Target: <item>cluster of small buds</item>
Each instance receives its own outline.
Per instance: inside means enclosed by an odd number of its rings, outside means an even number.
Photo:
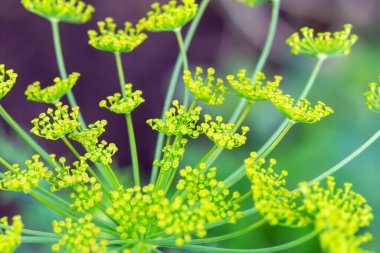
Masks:
[[[78,130],[81,124],[77,120],[79,112],[79,107],[74,107],[70,113],[68,105],[63,105],[60,101],[55,104],[56,109],[49,108],[46,113],[41,113],[38,118],[33,119],[31,122],[34,126],[31,130],[31,133],[49,140],[56,140],[65,136],[65,135]]]
[[[289,37],[286,41],[287,45],[291,46],[291,53],[297,55],[301,54],[306,56],[320,58],[325,58],[329,56],[341,56],[348,55],[350,52],[352,47],[358,39],[358,36],[354,34],[350,34],[353,25],[349,24],[344,25],[344,30],[335,32],[332,34],[329,32],[319,33],[314,37],[314,30],[310,28],[306,27],[302,28],[300,31],[295,33]]]
[[[193,19],[197,12],[198,6],[194,0],[182,0],[182,4],[178,5],[176,0],[172,0],[168,3],[161,6],[158,2],[152,4],[152,10],[148,12],[146,17],[140,20],[137,26],[142,29],[153,32],[168,31],[175,31],[180,29],[190,21]]]
[[[70,187],[77,185],[83,185],[89,183],[93,184],[97,181],[94,177],[90,177],[87,173],[88,165],[84,160],[79,161],[75,161],[72,165],[66,165],[66,158],[61,156],[58,160],[59,164],[55,169],[55,175],[49,178],[48,182],[51,186],[49,191],[53,192]],[[54,154],[50,155],[53,162],[56,163]]]
[[[69,138],[82,144],[84,147],[88,148],[95,145],[99,142],[98,138],[105,132],[105,126],[109,123],[105,120],[99,120],[94,123],[89,125],[88,126],[86,130],[73,132],[69,134]]]
[[[114,154],[118,151],[118,149],[114,143],[109,143],[109,144],[104,140],[101,141],[101,142],[96,145],[91,145],[93,146],[88,147],[87,153],[85,154],[85,158],[90,160],[92,162],[99,162],[103,164],[103,165],[107,165],[112,163],[112,158]]]
[[[53,173],[46,168],[43,162],[40,161],[40,155],[33,155],[32,160],[28,160],[24,163],[28,169],[24,170],[20,168],[21,167],[17,164],[12,165],[12,170],[6,171],[4,174],[5,178],[0,181],[0,189],[5,189],[11,191],[21,192],[28,193],[35,188],[39,186],[39,184],[43,179],[47,180],[51,177]]]
[[[141,96],[142,95],[142,91],[140,90],[132,91],[132,84],[126,84],[125,87],[125,97],[123,97],[120,93],[116,93],[112,96],[108,96],[106,99],[108,100],[102,100],[99,104],[100,108],[105,108],[112,112],[119,114],[129,114],[135,109],[142,103],[145,101]]]
[[[197,125],[200,117],[201,107],[197,107],[188,111],[186,110],[185,106],[179,104],[179,100],[173,100],[173,105],[165,114],[165,120],[159,119],[150,119],[146,121],[151,127],[152,129],[165,134],[168,136],[188,136],[192,138],[198,138],[202,128]]]
[[[101,185],[94,180],[93,179],[90,185],[78,185],[73,188],[74,192],[70,194],[70,198],[74,200],[74,203],[69,207],[73,210],[79,213],[83,213],[91,209],[96,206],[96,204],[101,202],[103,199],[103,193],[101,189]]]
[[[130,22],[126,22],[123,30],[115,30],[118,28],[114,22],[113,18],[108,17],[103,21],[98,21],[99,32],[92,30],[88,31],[89,39],[89,44],[96,49],[106,51],[118,53],[122,53],[129,52],[133,50],[147,39],[147,35],[141,32],[141,30],[133,27],[133,26]]]
[[[281,95],[283,94],[275,96],[272,100],[272,102],[278,110],[288,117],[291,121],[301,123],[306,123],[310,124],[315,123],[319,121],[324,117],[328,116],[333,113],[333,109],[327,106],[323,102],[319,101],[313,108],[310,102],[304,98],[299,101],[299,103],[295,104],[295,100],[289,95]]]
[[[237,76],[232,75],[228,75],[226,78],[233,89],[241,96],[252,102],[270,100],[277,95],[281,94],[283,92],[279,88],[280,82],[283,78],[280,76],[275,76],[273,82],[267,81],[265,86],[263,86],[263,82],[267,79],[266,78],[265,74],[261,72],[257,72],[256,75],[255,81],[253,81],[248,77],[246,75],[246,70],[242,69],[235,75]]]
[[[231,149],[239,147],[245,144],[247,139],[246,135],[249,131],[249,127],[245,126],[241,127],[242,133],[240,134],[234,132],[235,124],[233,123],[222,123],[223,119],[220,115],[216,117],[216,122],[213,122],[211,116],[205,113],[204,117],[204,121],[201,125],[202,131],[207,137],[217,145],[224,148]]]
[[[80,252],[85,253],[97,252],[98,253],[105,253],[107,249],[107,241],[103,240],[100,241],[95,238],[100,235],[101,231],[92,221],[92,217],[89,213],[86,216],[75,221],[74,222],[71,218],[67,218],[62,221],[54,221],[52,222],[54,232],[61,237],[60,241],[52,246],[52,251],[58,252],[64,250],[67,252],[72,253]]]
[[[12,69],[6,70],[4,64],[0,64],[0,100],[12,89],[17,79],[18,75],[18,74],[13,71]]]
[[[71,90],[76,83],[81,74],[75,72],[70,74],[67,79],[60,80],[62,78],[57,77],[53,80],[55,84],[41,90],[41,86],[40,82],[35,82],[27,87],[25,94],[28,100],[35,101],[35,102],[54,103],[58,102],[65,94]]]
[[[18,248],[21,243],[21,235],[23,227],[23,223],[21,217],[22,216],[17,215],[12,218],[13,223],[10,225],[7,217],[4,217],[0,218],[0,225],[7,227],[4,230],[0,229],[0,248],[2,253],[12,253]]]
[[[188,70],[184,70],[183,76],[183,80],[185,85],[196,98],[200,100],[209,105],[219,105],[223,104],[224,100],[224,96],[228,89],[224,84],[223,79],[217,78],[214,77],[215,73],[215,69],[211,68],[207,68],[207,76],[205,79],[200,75],[203,73],[203,69],[201,67],[197,67],[195,73],[194,77],[192,77],[192,73]]]
[[[361,235],[357,235],[363,228],[368,227],[373,219],[372,209],[366,202],[363,196],[351,190],[352,186],[349,182],[344,185],[344,189],[336,188],[336,184],[333,177],[327,177],[327,188],[322,188],[318,182],[313,182],[310,187],[305,183],[299,185],[304,196],[303,203],[307,212],[315,217],[315,228],[321,231],[320,240],[322,248],[328,252],[333,253],[338,253],[345,252],[350,253],[369,252],[360,248],[360,245],[372,239],[372,235],[368,232]]]
[[[364,95],[367,100],[366,104],[367,108],[374,112],[380,113],[380,85],[374,82],[369,84],[370,90],[364,93]],[[380,76],[379,79],[380,81]]]
[[[272,0],[232,0],[235,2],[244,4],[250,7],[254,7],[260,4],[262,4],[270,2]]]
[[[92,19],[92,14],[94,10],[93,6],[88,4],[86,5],[83,1],[79,0],[22,0],[21,2],[27,10],[43,17],[50,20],[54,20],[62,22],[72,23],[77,24],[82,24],[87,22]]]
[[[305,226],[311,223],[308,217],[304,214],[304,207],[297,204],[297,200],[300,196],[300,192],[292,193],[287,189],[285,188],[286,182],[285,177],[289,174],[284,170],[279,174],[275,173],[273,167],[276,163],[276,160],[270,159],[269,164],[267,168],[262,168],[265,163],[265,159],[261,158],[257,159],[257,153],[251,152],[250,157],[245,160],[245,166],[247,170],[247,175],[252,183],[252,190],[255,207],[265,218],[271,225],[277,225],[279,224],[287,226]]]
[[[154,164],[160,167],[161,171],[168,171],[171,169],[176,169],[178,168],[183,157],[185,152],[185,146],[187,142],[187,139],[183,138],[178,141],[176,141],[171,145],[166,145],[162,150],[163,155],[161,160],[159,161],[155,160]]]

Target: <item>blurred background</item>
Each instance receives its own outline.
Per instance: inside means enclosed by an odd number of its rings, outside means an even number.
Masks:
[[[307,0],[282,0],[278,32],[265,71],[269,79],[274,75],[283,75],[282,89],[294,96],[299,95],[313,68],[315,60],[300,56],[292,56],[284,42],[288,36],[305,25],[320,31],[333,31],[341,29],[344,23],[353,23],[353,32],[359,35],[360,39],[354,47],[350,56],[329,60],[324,66],[309,97],[312,102],[320,100],[331,106],[336,111],[333,115],[314,125],[296,125],[271,155],[278,160],[278,169],[287,169],[290,175],[288,181],[291,189],[301,181],[309,180],[331,167],[348,155],[379,129],[380,117],[365,109],[365,100],[362,95],[367,89],[370,82],[377,81],[380,70],[380,49],[379,45],[380,19],[378,13],[380,2],[376,0]],[[81,78],[73,90],[86,121],[90,123],[102,118],[109,121],[104,139],[116,143],[119,149],[115,163],[120,167],[119,175],[128,181],[130,159],[124,119],[98,107],[98,102],[119,89],[113,54],[95,50],[88,45],[87,30],[96,28],[96,22],[110,16],[120,25],[125,21],[137,22],[147,12],[152,1],[122,0],[88,0],[96,9],[93,20],[85,25],[61,24],[61,33],[63,50],[68,72],[81,72]],[[52,79],[58,75],[49,22],[24,10],[19,1],[11,0],[0,0],[0,62],[19,73],[19,78],[13,90],[0,102],[25,129],[31,129],[30,121],[47,108],[46,105],[26,101],[24,94],[27,85],[38,80],[43,86],[52,84]],[[216,67],[218,75],[223,77],[242,68],[252,71],[263,46],[268,27],[271,9],[269,4],[251,8],[226,0],[213,0],[206,11],[189,51],[190,66]],[[133,114],[140,160],[146,182],[149,176],[157,134],[144,122],[149,118],[159,117],[172,69],[178,53],[178,48],[174,33],[149,33],[149,39],[131,53],[122,55],[127,82],[133,83],[135,88],[141,89],[146,100]],[[380,143],[378,142],[335,175],[339,183],[349,181],[354,184],[354,190],[364,195],[374,210],[375,220],[370,228],[375,238],[364,247],[375,252],[380,249]],[[245,122],[251,129],[248,143],[240,149],[224,152],[217,162],[220,179],[224,178],[239,167],[250,151],[258,150],[284,118],[268,103],[257,103]],[[0,192],[0,216],[22,213],[27,228],[51,231],[51,219],[59,217],[26,195]],[[217,244],[223,247],[242,248],[256,248],[279,244],[292,240],[306,232],[301,229],[263,227],[239,238]],[[0,119],[0,155],[12,163],[21,163],[30,158],[34,152]],[[212,146],[208,140],[188,143],[184,164],[194,165]],[[227,119],[239,100],[232,96],[227,98],[228,103],[220,109],[204,108],[205,112],[223,114]],[[70,153],[61,143],[38,140],[50,152],[70,157]],[[320,252],[317,239],[286,252]],[[41,248],[29,246],[20,248],[19,252],[47,252]],[[255,215],[239,222],[237,226],[244,227],[258,219]],[[249,183],[246,179],[237,189],[243,192],[249,189]],[[235,226],[225,226],[220,229],[226,232],[235,230]],[[247,202],[245,209],[253,204]]]

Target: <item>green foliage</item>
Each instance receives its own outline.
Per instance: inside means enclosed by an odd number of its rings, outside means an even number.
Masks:
[[[47,19],[57,21],[64,22],[68,23],[81,24],[85,23],[91,20],[94,9],[92,5],[86,4],[82,1],[78,0],[21,0],[21,2],[27,10],[31,12],[41,16]]]
[[[40,82],[35,82],[27,87],[25,94],[28,100],[35,101],[35,102],[52,103],[54,104],[60,100],[66,93],[72,89],[77,82],[78,78],[81,77],[79,73],[73,72],[75,73],[70,74],[67,79],[62,80],[61,78],[57,77],[52,81],[54,81],[54,85],[49,86],[41,90],[41,86]]]
[[[0,100],[11,90],[15,83],[17,79],[18,75],[11,69],[6,70],[4,64],[0,64]]]
[[[147,35],[141,32],[141,30],[134,28],[130,22],[126,22],[124,26],[124,30],[116,30],[116,25],[113,20],[113,18],[106,18],[105,21],[98,22],[99,33],[94,30],[88,30],[89,40],[89,44],[96,49],[106,51],[118,53],[124,53],[129,52],[133,50],[147,39]]]

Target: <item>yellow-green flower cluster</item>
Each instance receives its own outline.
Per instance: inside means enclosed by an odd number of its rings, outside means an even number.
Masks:
[[[80,0],[22,0],[21,2],[27,10],[31,12],[41,16],[47,19],[70,23],[79,24],[85,23],[91,20],[94,9],[92,5],[86,4]]]
[[[320,58],[325,58],[329,56],[341,56],[348,55],[350,52],[352,47],[358,39],[358,36],[354,34],[351,34],[352,26],[351,24],[344,25],[344,30],[335,32],[332,34],[329,32],[318,33],[315,37],[314,34],[314,30],[310,28],[306,27],[302,28],[300,31],[295,33],[288,38],[286,42],[291,48],[291,53],[297,55],[301,54],[306,56]]]
[[[32,133],[36,135],[44,138],[50,140],[55,140],[64,137],[65,135],[75,131],[79,129],[80,125],[77,119],[79,112],[79,107],[74,107],[70,113],[68,105],[63,105],[60,101],[55,104],[56,109],[49,108],[46,113],[41,113],[38,118],[33,119],[31,122],[34,126],[31,130]]]
[[[28,169],[21,169],[18,164],[13,165],[11,170],[4,172],[5,179],[0,180],[0,189],[5,189],[11,191],[22,192],[27,193],[39,186],[39,184],[43,179],[48,180],[52,176],[52,172],[45,167],[44,163],[39,160],[41,156],[37,155],[33,155],[32,160],[28,160],[24,163]]]
[[[106,18],[105,21],[98,22],[99,32],[92,30],[88,31],[89,39],[89,44],[95,48],[99,50],[121,53],[129,52],[133,50],[147,39],[147,35],[141,32],[141,30],[133,27],[133,26],[130,22],[126,22],[124,26],[124,30],[116,30],[117,27],[112,18]]]
[[[223,119],[220,115],[216,117],[216,122],[212,121],[212,117],[206,113],[204,116],[204,121],[201,125],[202,131],[207,137],[217,145],[224,148],[231,149],[244,145],[247,139],[246,135],[249,130],[249,127],[245,126],[242,127],[242,133],[240,134],[235,132],[234,127],[235,129],[235,123],[222,123]]]
[[[12,69],[6,70],[4,64],[0,64],[0,100],[11,90],[17,80],[18,74],[13,71]]]
[[[287,172],[283,170],[280,174],[275,173],[273,167],[276,163],[276,160],[270,159],[268,167],[264,169],[265,159],[261,158],[257,160],[257,153],[252,152],[249,158],[245,159],[245,166],[247,170],[247,175],[252,183],[252,189],[254,202],[257,209],[271,225],[278,225],[278,224],[290,226],[303,226],[307,225],[311,222],[308,217],[304,214],[304,206],[298,206],[296,201],[300,196],[300,192],[292,193],[287,189],[285,188]]]
[[[167,31],[174,31],[180,29],[191,20],[193,19],[197,12],[198,6],[194,0],[182,0],[181,4],[177,5],[177,0],[172,0],[168,3],[161,6],[158,2],[152,4],[152,10],[147,13],[147,16],[139,21],[138,26],[142,29],[147,30],[152,32]]]
[[[174,169],[176,170],[178,168],[183,157],[185,152],[185,146],[188,140],[183,138],[178,141],[175,141],[172,145],[168,144],[162,149],[163,155],[162,159],[159,161],[154,161],[154,165],[156,165],[160,167],[161,171],[169,171],[170,169]]]
[[[105,108],[111,111],[112,112],[119,114],[129,114],[135,109],[142,103],[145,101],[141,96],[142,95],[142,91],[140,90],[132,91],[132,84],[129,84],[125,85],[125,97],[120,94],[121,93],[116,93],[112,96],[108,96],[106,100],[102,100],[99,104],[100,108]]]
[[[87,129],[80,131],[76,131],[69,134],[69,138],[82,144],[84,147],[89,148],[95,145],[99,142],[98,137],[105,132],[105,126],[109,123],[105,120],[99,120],[94,123],[89,125],[88,125]]]
[[[197,138],[202,130],[200,126],[196,126],[199,120],[199,116],[201,111],[201,107],[197,107],[188,111],[186,110],[185,106],[179,104],[179,100],[173,100],[173,105],[165,114],[165,119],[150,119],[146,121],[151,127],[152,129],[165,134],[168,136],[188,136],[192,138]]]
[[[0,223],[1,227],[5,227],[4,232],[1,228],[0,230],[0,248],[2,253],[12,253],[18,248],[21,243],[21,235],[23,227],[21,216],[17,215],[12,218],[13,223],[10,225],[7,217],[3,217],[0,219]]]
[[[279,88],[280,82],[283,78],[279,76],[275,76],[274,81],[267,81],[265,86],[262,84],[265,82],[266,78],[265,74],[261,72],[257,72],[256,75],[255,81],[253,81],[248,77],[246,75],[246,70],[242,69],[235,75],[237,76],[232,75],[228,75],[226,78],[233,89],[241,96],[252,102],[259,101],[271,100],[275,96],[280,94],[283,92]]]
[[[93,184],[97,181],[94,177],[90,177],[87,173],[88,165],[84,160],[79,161],[75,161],[72,165],[67,165],[65,156],[58,159],[59,164],[55,169],[55,175],[49,178],[48,182],[51,186],[50,191],[54,192],[59,190],[78,185],[83,185],[89,183]],[[55,159],[55,155],[50,155],[53,162],[56,163]]]
[[[52,246],[52,251],[58,252],[63,250],[72,253],[80,252],[87,253],[95,252],[100,253],[105,253],[107,248],[107,241],[103,240],[99,241],[96,237],[100,235],[101,231],[92,221],[92,216],[88,214],[84,217],[74,221],[70,218],[66,218],[65,220],[61,221],[53,221],[53,229],[56,234],[60,236],[60,241]]]
[[[224,100],[224,96],[228,89],[224,84],[223,79],[217,78],[214,77],[215,73],[215,69],[211,68],[207,68],[207,76],[205,79],[200,75],[203,73],[203,69],[201,67],[197,67],[195,73],[194,77],[192,77],[192,73],[188,70],[184,70],[183,79],[185,85],[195,97],[201,100],[205,103],[209,105],[219,105],[223,104]]]
[[[91,181],[89,185],[78,185],[73,188],[74,192],[70,194],[70,198],[74,200],[74,203],[69,207],[73,210],[80,213],[83,213],[93,208],[96,204],[101,202],[103,199],[103,193],[101,190],[101,185],[94,180]]]
[[[288,117],[291,121],[296,122],[307,123],[311,124],[319,121],[323,118],[333,113],[333,110],[320,101],[313,107],[312,107],[310,102],[306,99],[300,99],[299,103],[295,104],[295,99],[291,98],[290,95],[278,95],[272,99],[272,102],[278,110]]]
[[[62,78],[57,77],[53,80],[55,84],[41,90],[41,86],[40,82],[35,82],[27,87],[25,94],[28,100],[39,102],[50,103],[55,103],[59,101],[65,94],[71,90],[76,83],[81,74],[75,72],[70,74],[67,79],[60,80]]]
[[[370,90],[365,93],[364,94],[364,95],[367,100],[366,105],[368,108],[369,109],[374,112],[380,113],[380,85],[374,82],[369,84]],[[380,76],[379,79],[380,81]]]
[[[303,204],[306,210],[309,214],[314,216],[316,229],[321,230],[320,241],[323,250],[332,253],[339,253],[343,252],[350,253],[362,253],[369,252],[360,248],[361,244],[373,239],[369,232],[361,235],[357,235],[363,228],[368,227],[373,219],[372,209],[366,202],[363,196],[351,190],[352,186],[350,183],[346,183],[343,189],[337,188],[333,177],[327,178],[327,185],[326,189],[320,186],[318,182],[312,183],[311,187],[304,183],[301,186],[301,190],[304,196]]]
[[[251,7],[258,6],[256,5],[267,3],[271,1],[269,0],[232,0],[235,2],[244,4],[250,7]]]
[[[101,141],[101,142],[95,145],[89,146],[87,152],[84,157],[88,159],[92,162],[99,162],[103,164],[103,165],[107,165],[112,163],[112,158],[114,154],[118,151],[118,149],[114,143],[109,143],[109,144],[104,140]]]

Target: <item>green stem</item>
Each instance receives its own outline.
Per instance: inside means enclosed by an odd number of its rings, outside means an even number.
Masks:
[[[59,240],[59,238],[43,237],[32,237],[22,236],[21,238],[21,242],[27,244],[48,244],[57,243]]]
[[[266,223],[266,220],[265,219],[261,219],[261,220],[253,224],[238,231],[236,231],[232,233],[214,237],[201,239],[197,239],[192,241],[191,244],[208,243],[212,243],[227,240],[238,237],[251,231],[261,226]]]
[[[106,173],[112,184],[116,190],[119,188],[120,184],[117,178],[109,164],[106,164],[103,166]]]
[[[75,156],[78,160],[81,160],[81,156],[76,150],[65,136],[64,136],[61,138],[62,140],[67,146],[70,150]]]
[[[128,132],[130,149],[132,163],[134,179],[135,185],[140,185],[139,165],[136,144],[135,136],[134,131],[132,120],[132,118],[130,114],[125,115],[126,119],[127,129]],[[123,98],[126,98],[125,81],[125,77],[123,69],[123,66],[120,53],[115,53],[115,57],[120,86]]]
[[[280,0],[272,0],[272,10],[271,19],[265,43],[262,51],[252,75],[251,79],[253,82],[256,78],[256,73],[263,70],[264,67],[266,63],[273,44],[273,43],[277,28],[280,9]],[[243,98],[242,98],[239,103],[232,116],[230,120],[230,122],[235,122],[242,111],[245,107],[247,103],[247,101]]]
[[[173,99],[176,86],[179,77],[182,64],[182,58],[181,54],[179,54],[176,61],[175,67],[174,67],[170,81],[165,99],[164,105],[162,111],[161,118],[164,119],[165,113],[169,108]],[[202,0],[199,6],[198,11],[191,24],[185,38],[185,46],[186,50],[187,50],[194,36],[195,32],[206,9],[210,1],[211,0]],[[161,151],[164,143],[164,134],[159,133],[157,139],[154,156],[154,160],[160,160],[161,155]],[[150,183],[155,183],[157,179],[158,173],[158,169],[159,169],[157,165],[153,165],[150,181]]]
[[[183,68],[184,70],[188,70],[189,68],[188,60],[186,50],[181,32],[181,30],[179,29],[174,31],[177,39],[180,51],[180,53],[182,57],[183,64]],[[188,107],[189,101],[189,95],[190,95],[189,91],[185,85],[184,90],[184,92],[183,103],[186,109]]]
[[[64,60],[61,43],[59,27],[59,21],[55,19],[51,19],[50,22],[52,27],[52,31],[56,58],[60,75],[62,79],[67,79],[67,73]],[[75,107],[78,106],[76,100],[72,91],[70,90],[67,94],[67,96],[69,103],[71,107]],[[86,124],[81,113],[79,111],[78,119],[81,124],[81,126],[82,130],[87,129]]]
[[[20,137],[34,149],[38,154],[42,156],[44,160],[54,167],[55,166],[48,154],[37,142],[33,140],[31,136],[10,116],[1,104],[0,106],[0,114],[9,125],[18,133]]]
[[[187,250],[196,250],[200,252],[204,252],[225,253],[263,253],[278,252],[293,248],[302,244],[308,241],[318,235],[321,232],[318,230],[316,230],[300,238],[290,242],[280,245],[277,246],[258,249],[235,249],[221,248],[204,246],[196,245],[184,245],[180,247],[178,247],[173,244],[169,244],[159,245],[163,247],[174,248],[179,248]]]
[[[13,167],[6,161],[1,157],[0,158],[0,163],[4,165],[8,170],[12,171],[13,169]]]
[[[56,238],[61,236],[58,235],[53,233],[37,231],[33,230],[26,229],[22,229],[22,234],[37,236],[52,237]],[[5,225],[0,223],[0,228],[3,229],[11,229],[11,227],[9,226],[5,226]]]

